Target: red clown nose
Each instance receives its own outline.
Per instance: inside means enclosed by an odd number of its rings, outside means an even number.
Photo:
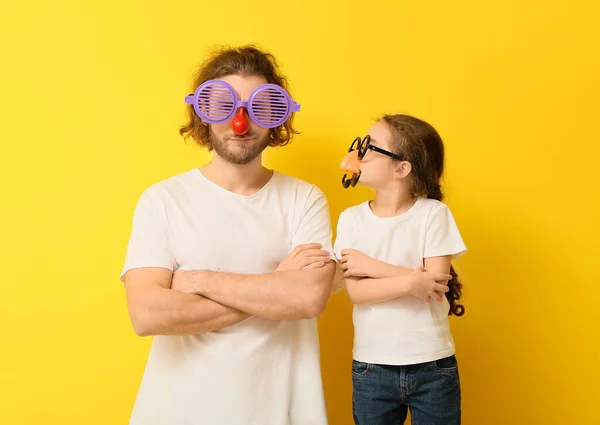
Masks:
[[[247,133],[249,128],[249,124],[246,115],[246,108],[240,107],[237,113],[233,119],[231,125],[233,132],[237,135],[243,135]]]

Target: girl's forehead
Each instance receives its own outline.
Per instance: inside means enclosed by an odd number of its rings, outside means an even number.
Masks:
[[[382,146],[388,146],[391,138],[391,133],[387,125],[381,122],[377,122],[367,131],[371,139],[371,143],[375,145]]]

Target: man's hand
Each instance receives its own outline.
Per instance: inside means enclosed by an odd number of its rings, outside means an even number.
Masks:
[[[344,277],[371,277],[369,273],[373,270],[374,264],[376,260],[357,250],[351,249],[344,249],[341,251],[342,257],[340,262]]]
[[[421,267],[419,267],[413,270],[408,288],[408,294],[421,298],[426,302],[432,300],[440,302],[443,300],[444,293],[450,291],[446,283],[453,277],[448,274],[428,272]]]
[[[316,243],[308,244],[299,245],[293,249],[290,253],[278,266],[275,271],[297,270],[314,269],[322,267],[331,260],[329,252],[322,250],[322,244]]]

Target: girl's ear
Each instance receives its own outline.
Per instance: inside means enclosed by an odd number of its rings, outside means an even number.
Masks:
[[[397,163],[395,170],[395,177],[402,179],[406,178],[410,174],[412,170],[412,166],[410,162],[406,161],[401,161]]]

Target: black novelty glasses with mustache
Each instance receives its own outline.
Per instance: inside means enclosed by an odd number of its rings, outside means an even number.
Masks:
[[[358,148],[358,159],[362,160],[366,154],[369,149],[374,151],[390,157],[396,160],[401,161],[403,160],[401,156],[398,155],[386,150],[370,144],[371,139],[370,135],[366,135],[361,141],[361,137],[356,137],[349,148],[348,153]]]

